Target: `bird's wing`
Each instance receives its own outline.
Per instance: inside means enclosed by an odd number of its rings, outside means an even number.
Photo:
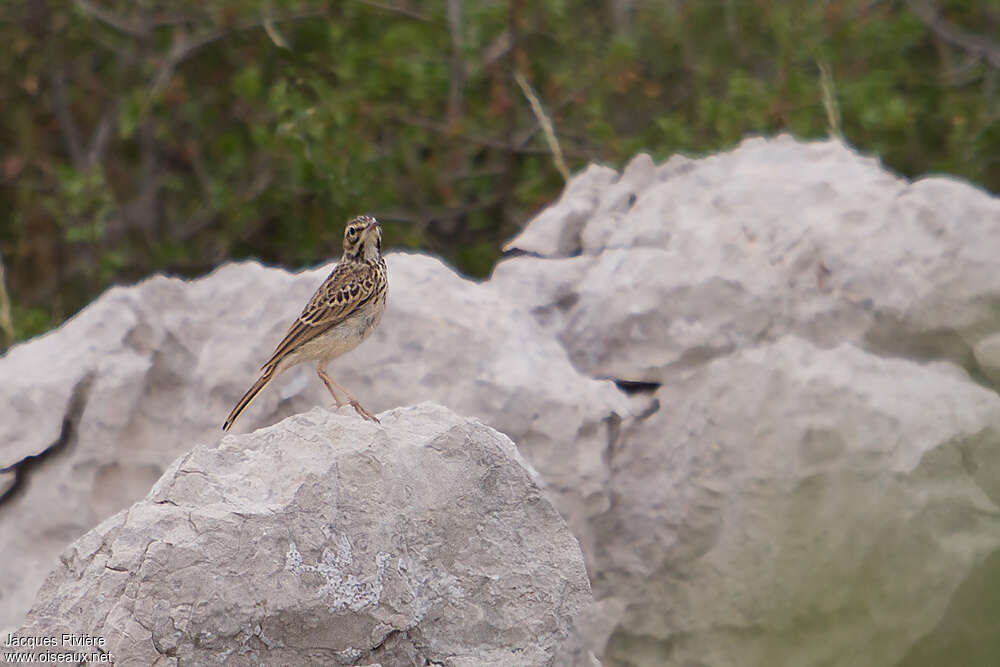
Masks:
[[[375,296],[377,289],[377,282],[369,273],[350,263],[342,262],[336,266],[328,277],[319,287],[292,325],[263,368],[276,365],[284,356],[338,324],[369,302]]]

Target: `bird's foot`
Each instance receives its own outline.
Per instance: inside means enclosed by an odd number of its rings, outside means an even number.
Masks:
[[[348,403],[356,410],[356,412],[364,418],[379,424],[381,422],[378,419],[361,406],[356,400],[353,400]]]

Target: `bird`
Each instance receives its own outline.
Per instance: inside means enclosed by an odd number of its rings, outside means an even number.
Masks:
[[[317,374],[332,395],[337,408],[344,406],[333,387],[338,389],[346,396],[347,401],[361,417],[376,422],[380,421],[326,373],[326,366],[332,360],[354,349],[371,334],[380,322],[386,305],[387,289],[387,268],[382,253],[382,227],[374,217],[363,215],[351,219],[345,227],[342,257],[329,275],[318,288],[260,371],[259,377],[231,411],[222,428],[227,431],[263,388],[279,375],[297,364],[310,361],[317,361]]]

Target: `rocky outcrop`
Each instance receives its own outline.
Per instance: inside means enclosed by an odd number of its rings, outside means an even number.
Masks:
[[[591,376],[637,382],[660,382],[718,357],[794,334],[825,348],[849,341],[882,355],[950,360],[978,374],[997,365],[993,346],[976,347],[1000,327],[1000,274],[998,270],[1000,201],[973,187],[947,178],[927,178],[911,183],[887,173],[872,158],[864,158],[837,142],[799,143],[787,136],[769,140],[752,138],[733,151],[698,160],[676,157],[655,168],[647,156],[636,157],[616,183],[599,190],[591,184],[607,182],[608,173],[592,168],[577,178],[588,187],[581,195],[573,183],[555,207],[541,214],[507,248],[530,255],[500,262],[490,282],[507,295],[527,295],[540,321],[554,330],[576,366]]]
[[[984,664],[969,659],[972,646],[995,641],[993,630],[975,630],[975,621],[996,596],[989,586],[969,591],[956,603],[957,592],[969,582],[1000,576],[995,563],[1000,550],[1000,398],[951,368],[878,357],[847,344],[825,351],[792,336],[774,343],[742,351],[707,364],[683,380],[665,383],[655,395],[663,409],[626,429],[614,449],[610,493],[617,501],[607,513],[591,516],[588,562],[596,595],[624,600],[624,611],[603,652],[609,664],[812,665],[899,665],[926,637],[954,635],[942,628],[959,624],[968,643],[942,663],[917,661],[909,664]]]
[[[595,633],[592,648],[610,665],[882,665],[991,664],[999,647],[992,629],[1000,620],[990,603],[1000,545],[1000,399],[989,385],[997,376],[1000,287],[1000,200],[945,177],[907,183],[834,141],[806,144],[783,138],[748,140],[732,152],[697,160],[677,157],[658,167],[641,155],[616,179],[597,167],[584,173],[509,246],[512,256],[500,263],[488,285],[505,297],[525,299],[540,325],[563,344],[580,371],[644,391],[651,408],[624,422],[606,453],[608,509],[590,512],[578,532],[609,634]]]
[[[509,439],[478,422],[427,403],[383,413],[381,426],[319,408],[248,435],[229,436],[211,446],[199,446],[175,461],[144,500],[104,521],[65,550],[18,635],[28,637],[74,635],[104,638],[116,664],[391,664],[518,665],[550,663],[572,632],[572,620],[591,599],[579,546],[554,508],[540,493],[532,470]]]
[[[575,615],[576,631],[537,659],[561,665],[592,664],[597,655],[608,665],[991,665],[1000,648],[994,629],[1000,621],[990,594],[1000,560],[1000,331],[1000,200],[953,179],[928,178],[909,183],[836,142],[803,143],[780,137],[748,140],[732,151],[697,160],[675,157],[660,166],[640,155],[621,172],[592,165],[569,183],[562,197],[527,226],[485,284],[463,280],[434,258],[399,254],[389,257],[390,295],[384,323],[364,346],[332,365],[333,375],[375,412],[432,399],[508,433],[544,481],[543,493],[565,518],[582,549],[597,602]],[[245,262],[190,283],[160,278],[108,293],[65,326],[0,358],[0,416],[0,458],[20,472],[6,510],[15,536],[0,548],[16,567],[0,571],[1,610],[17,623],[43,574],[66,543],[143,495],[171,460],[198,442],[214,442],[220,422],[329,267],[295,275]],[[311,369],[303,368],[275,381],[236,426],[246,432],[330,402]]]
[[[173,460],[197,443],[219,439],[222,420],[255,377],[256,371],[330,267],[295,274],[247,263],[224,266],[205,278],[189,282],[157,276],[133,287],[114,288],[55,332],[12,349],[0,362],[0,375],[11,380],[0,385],[0,454],[4,466],[19,470],[21,482],[2,507],[11,538],[0,541],[0,560],[13,566],[0,570],[0,628],[19,624],[44,577],[65,545],[104,519],[142,497]],[[583,514],[572,509],[602,490],[606,473],[601,457],[609,440],[609,425],[630,409],[627,399],[611,382],[594,381],[575,370],[558,342],[544,335],[526,310],[459,276],[433,257],[393,253],[388,259],[391,282],[389,305],[381,326],[367,343],[330,366],[332,375],[374,412],[431,400],[480,419],[510,436],[543,469],[561,509],[573,522]],[[332,401],[311,366],[302,366],[273,381],[237,423],[234,430],[245,432]],[[576,455],[568,462],[556,443],[575,443]]]

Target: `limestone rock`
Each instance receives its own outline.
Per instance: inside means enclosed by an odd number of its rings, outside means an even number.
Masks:
[[[625,429],[610,458],[613,508],[590,519],[592,551],[587,554],[595,596],[623,599],[626,608],[609,639],[604,658],[609,665],[885,665],[988,664],[974,659],[981,644],[996,647],[995,585],[1000,572],[1000,397],[960,375],[902,360],[886,360],[846,344],[825,351],[788,336],[775,343],[714,360],[686,377],[668,381],[656,392],[661,410]],[[948,647],[944,662],[928,658],[926,646]]]
[[[433,400],[461,413],[478,417],[515,441],[523,454],[542,475],[556,506],[575,530],[584,512],[606,507],[610,500],[605,491],[608,471],[603,459],[616,424],[634,409],[612,382],[590,379],[574,369],[563,347],[553,338],[544,334],[526,309],[515,299],[504,299],[492,290],[460,278],[436,259],[417,255],[393,255],[389,268],[395,278],[386,315],[370,341],[336,364],[336,379],[358,395],[369,409],[382,410],[423,400]],[[324,400],[324,388],[310,378],[317,402]]]
[[[581,232],[585,223],[595,213],[607,187],[619,178],[616,171],[605,166],[591,165],[569,183],[560,199],[554,204],[542,211],[520,235],[506,246],[505,250],[513,249],[544,256],[567,256],[579,252]]]
[[[544,492],[579,539],[598,600],[576,617],[576,629],[544,658],[556,664],[657,665],[992,665],[1000,647],[992,583],[998,579],[999,398],[986,387],[1000,379],[1000,200],[958,181],[938,177],[906,182],[837,142],[802,142],[781,137],[748,140],[732,151],[698,159],[677,156],[660,165],[639,155],[620,173],[594,165],[570,182],[562,197],[527,226],[485,284],[463,280],[435,258],[392,254],[388,311],[374,337],[329,370],[374,413],[431,399],[506,432],[545,481]],[[190,283],[162,278],[110,291],[60,330],[12,350],[0,363],[0,486],[8,486],[0,584],[0,627],[19,623],[38,584],[64,545],[143,494],[171,461],[194,443],[218,439],[220,423],[329,267],[294,275],[245,262]],[[274,381],[235,427],[248,432],[331,401],[311,368],[299,368]],[[405,633],[394,633],[382,645],[404,664],[426,654]],[[379,560],[351,541],[356,582],[372,582]],[[300,550],[304,564],[325,567],[321,549],[312,561]],[[379,662],[378,651],[341,659]],[[80,605],[101,600],[88,590]],[[318,423],[320,411],[297,418]]]
[[[582,224],[577,216],[563,216],[564,234],[580,235],[582,255],[568,262],[564,253],[520,241],[533,238],[533,226],[544,223],[547,237],[560,234],[549,212],[530,224],[512,246],[550,258],[516,257],[500,262],[491,282],[506,295],[529,293],[541,323],[556,332],[576,366],[593,377],[656,382],[742,348],[792,333],[826,347],[849,341],[886,355],[949,360],[979,374],[973,350],[979,339],[999,328],[995,305],[1000,299],[1000,200],[959,181],[937,177],[909,183],[884,171],[875,160],[863,157],[835,141],[803,143],[786,137],[748,139],[733,151],[696,160],[678,157],[632,181],[628,200],[617,185],[605,188],[596,204],[590,192],[580,193],[571,181],[558,209],[593,211]],[[634,200],[627,211],[621,201]]]
[[[805,143],[782,137],[747,140],[733,151],[696,160],[677,156],[657,168],[638,160],[595,201],[569,184],[557,211],[592,211],[586,221],[568,215],[561,230],[553,207],[541,216],[545,237],[580,239],[572,248],[538,244],[530,223],[487,283],[501,296],[525,302],[543,329],[557,337],[581,372],[653,391],[649,408],[620,423],[605,453],[608,510],[588,512],[584,527],[574,524],[610,634],[591,628],[589,649],[611,665],[884,665],[991,664],[1000,644],[993,629],[1000,620],[991,605],[1000,552],[1000,464],[1000,401],[975,381],[999,383],[1000,200],[954,179],[928,177],[909,184],[836,142]]]
[[[589,586],[578,544],[533,479],[534,474],[508,438],[481,424],[429,403],[383,413],[381,426],[318,408],[249,435],[229,436],[211,446],[200,445],[174,462],[145,499],[105,521],[65,549],[19,634],[25,636],[59,635],[66,632],[105,638],[117,664],[365,664],[538,665],[550,663],[571,632],[572,618],[590,602]]]
[[[980,339],[976,344],[973,350],[976,362],[987,378],[996,386],[1000,387],[1000,330]]]
[[[6,536],[0,543],[0,560],[10,565],[0,570],[0,628],[18,624],[59,552],[70,542],[113,513],[143,497],[171,461],[197,443],[221,438],[221,423],[330,267],[295,274],[246,263],[225,265],[206,277],[191,282],[157,276],[132,287],[114,288],[59,329],[12,349],[0,362],[0,453],[5,468],[37,455],[41,459],[21,469],[21,483],[4,504]],[[457,275],[437,259],[419,255],[390,254],[390,297],[383,323],[363,346],[331,364],[329,372],[372,412],[432,400],[481,419],[515,439],[522,451],[545,473],[551,494],[571,521],[583,520],[579,506],[606,506],[604,453],[612,423],[632,408],[613,383],[591,380],[574,369],[560,343],[545,335],[526,308]],[[332,402],[311,366],[299,367],[274,380],[233,428],[241,433]],[[556,443],[574,447],[571,460]]]

